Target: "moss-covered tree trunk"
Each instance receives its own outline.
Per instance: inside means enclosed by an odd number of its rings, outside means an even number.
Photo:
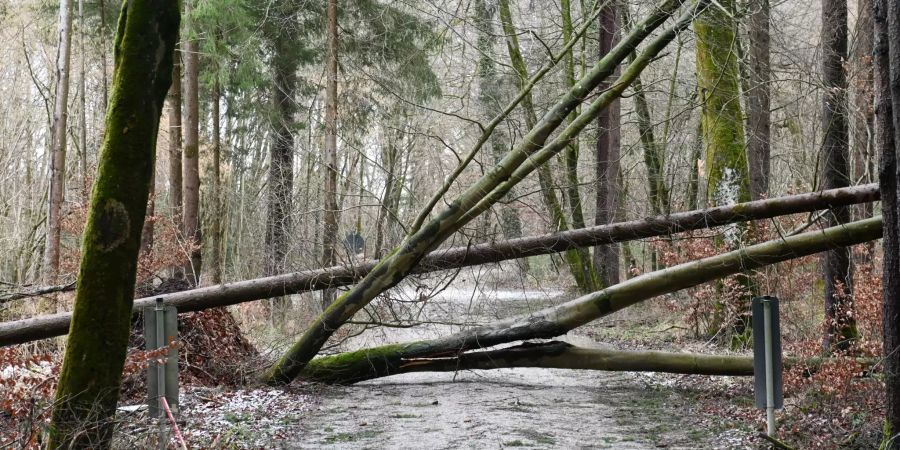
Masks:
[[[707,200],[710,205],[726,205],[749,201],[751,197],[748,160],[745,148],[744,118],[740,101],[740,73],[736,40],[735,0],[722,0],[717,7],[710,8],[694,22],[697,45],[696,56],[698,93],[702,108],[701,117],[702,142],[705,147],[705,162],[707,182]],[[727,308],[724,302],[717,305],[710,332],[717,333],[724,328],[734,340],[733,345],[741,345],[749,329],[749,313],[733,318],[725,317]],[[729,249],[739,248],[745,239],[746,226],[742,224],[732,227],[724,233],[722,241]],[[732,310],[749,311],[749,296],[743,296]],[[738,280],[747,291],[753,289],[749,274],[741,274]]]
[[[179,28],[179,2],[168,0],[130,0],[123,3],[115,44],[115,62],[112,95],[106,120],[106,130],[82,245],[82,256],[69,339],[63,363],[53,411],[49,448],[108,448],[113,430],[111,419],[115,413],[130,328],[137,259],[151,176],[154,167],[156,138],[163,103],[171,81],[173,51]]]

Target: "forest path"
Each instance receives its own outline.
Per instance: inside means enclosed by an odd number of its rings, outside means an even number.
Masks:
[[[692,403],[688,395],[666,387],[641,374],[530,368],[518,368],[486,371],[466,371],[455,373],[411,373],[350,385],[323,388],[318,406],[301,420],[302,438],[292,443],[291,448],[396,448],[436,449],[525,447],[534,448],[604,448],[627,449],[664,448],[706,448],[710,433],[699,428],[692,431],[685,417]],[[438,323],[449,318],[469,324],[483,323],[494,318],[536,309],[561,300],[561,291],[485,290],[472,287],[431,294],[422,316],[433,322],[423,327],[368,331],[348,341],[347,349],[440,336],[458,330],[459,326]],[[561,339],[580,346],[599,347],[598,342],[571,333]],[[409,299],[418,295],[415,291],[404,289],[399,294]]]

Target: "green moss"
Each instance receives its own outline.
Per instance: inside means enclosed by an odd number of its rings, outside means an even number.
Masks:
[[[718,204],[726,199],[738,202],[750,201],[748,159],[745,150],[745,136],[742,111],[740,104],[739,71],[735,48],[735,22],[720,8],[714,7],[706,10],[693,24],[697,38],[697,73],[699,94],[703,104],[701,123],[704,143],[706,147],[706,165],[708,173],[708,197]],[[734,10],[734,0],[722,0],[721,5],[729,10]],[[727,192],[736,187],[738,192]]]
[[[58,448],[64,445],[78,447],[107,447],[113,431],[108,419],[113,416],[118,397],[129,332],[138,252],[154,163],[157,131],[164,98],[171,83],[172,55],[179,28],[179,2],[158,2],[143,0],[123,2],[115,45],[115,67],[104,141],[101,150],[82,246],[82,255],[68,344],[61,372],[53,415],[49,448]],[[98,423],[96,427],[85,427],[89,423]]]

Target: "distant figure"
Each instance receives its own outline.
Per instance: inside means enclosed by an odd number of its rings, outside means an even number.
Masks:
[[[365,240],[358,232],[352,232],[347,234],[344,241],[344,245],[348,255],[360,257],[364,256],[365,248]]]

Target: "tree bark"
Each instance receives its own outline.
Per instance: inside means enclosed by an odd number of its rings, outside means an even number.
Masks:
[[[824,87],[822,126],[824,133],[821,159],[823,163],[822,173],[823,187],[829,189],[849,186],[850,178],[847,107],[847,80],[843,65],[847,58],[847,0],[823,0],[822,5],[822,71]],[[837,248],[829,251],[824,255],[825,311],[825,330],[822,343],[826,350],[837,349],[847,349],[858,335],[852,310],[853,283],[850,248]],[[831,210],[827,217],[829,226],[837,226],[850,221],[850,207],[839,207]]]
[[[213,82],[212,95],[212,179],[211,199],[212,207],[212,213],[210,217],[210,229],[211,233],[210,246],[210,280],[212,284],[220,284],[222,280],[222,226],[223,220],[221,172],[221,133],[220,126],[221,116],[220,111],[221,87],[217,72]]]
[[[865,185],[837,190],[816,192],[703,210],[678,213],[639,220],[516,239],[502,242],[437,250],[426,255],[411,272],[424,273],[490,263],[512,259],[560,252],[577,247],[587,247],[605,243],[633,240],[725,225],[738,221],[758,220],[789,214],[815,211],[833,206],[875,201],[880,197],[877,185]],[[351,266],[343,266],[303,272],[299,272],[208,287],[136,300],[135,312],[144,306],[152,306],[157,298],[162,298],[167,305],[175,306],[182,312],[195,311],[302,292],[352,284],[371,272],[378,264],[374,260]],[[0,347],[66,334],[71,314],[64,313],[10,322],[0,323]]]
[[[896,143],[900,141],[900,64],[900,21],[897,17],[900,11],[896,3],[889,0],[875,0],[874,17],[875,40],[874,45],[874,71],[876,99],[876,145],[881,155],[879,174],[879,183],[883,193],[882,208],[885,220],[885,230],[883,242],[883,341],[885,384],[886,391],[885,440],[892,440],[892,445],[885,450],[900,450],[900,437],[893,437],[900,433],[900,204],[897,199],[900,186],[900,176]]]
[[[143,0],[132,0],[123,5],[115,45],[116,55],[112,102],[106,120],[107,124],[82,247],[82,255],[72,323],[54,404],[48,448],[108,448],[113,429],[110,419],[114,416],[126,353],[132,313],[132,302],[141,232],[148,198],[148,188],[154,164],[155,145],[162,107],[171,81],[173,51],[179,28],[178,2]]]
[[[596,179],[597,187],[595,205],[595,226],[615,222],[621,181],[619,177],[620,143],[620,101],[616,99],[600,113],[597,119],[598,132],[596,147]],[[594,248],[593,265],[602,287],[608,287],[618,283],[620,278],[619,261],[619,244],[609,244]],[[619,6],[614,2],[603,6],[599,21],[599,59],[605,58],[619,42]],[[609,89],[611,83],[605,82],[597,87],[601,92]],[[618,66],[613,73],[618,73]]]
[[[50,154],[50,184],[47,223],[47,239],[44,258],[44,283],[55,284],[58,276],[60,260],[61,213],[65,190],[68,103],[70,67],[72,20],[72,0],[61,0],[59,7],[59,25],[56,66],[56,81],[53,122],[51,131],[52,135]]]
[[[184,119],[183,182],[183,232],[190,254],[184,270],[185,275],[190,284],[194,286],[199,285],[201,270],[200,186],[199,156],[199,50],[191,17],[193,0],[184,0],[185,10],[187,37],[184,41],[184,69],[185,73],[184,98],[186,113]]]
[[[852,153],[854,165],[852,183],[857,184],[873,183],[875,177],[874,138],[874,88],[873,59],[874,45],[873,0],[858,0],[855,39],[852,58],[855,69],[855,76],[853,82],[854,98],[854,111],[851,132],[851,140],[853,144]],[[872,205],[859,205],[855,210],[856,219],[869,217],[873,214]],[[871,252],[866,257],[869,261],[872,256]]]
[[[736,26],[732,17],[721,8],[734,12],[734,0],[719,1],[721,7],[710,8],[694,22],[694,26],[697,37],[697,72],[702,110],[703,143],[706,147],[706,164],[708,180],[708,196],[711,205],[726,205],[750,200],[747,155],[744,148],[745,139],[739,91],[739,69],[734,47]]]
[[[880,238],[882,230],[881,216],[819,231],[815,231],[763,243],[642,275],[610,287],[555,306],[521,316],[498,321],[492,324],[462,331],[444,338],[383,346],[314,359],[297,376],[314,379],[326,376],[333,382],[351,383],[394,374],[410,359],[452,357],[469,351],[522,340],[555,338],[592,321],[656,296],[694,286],[740,272],[823,251],[829,248],[852,245]]]
[[[183,176],[182,171],[182,125],[181,52],[179,46],[176,44],[173,66],[172,82],[168,99],[169,107],[168,122],[169,192],[169,205],[172,211],[172,216],[176,223],[181,223],[181,211],[183,198],[182,193]]]
[[[337,180],[338,165],[337,160],[337,94],[338,48],[337,0],[327,0],[327,42],[326,75],[325,135],[324,158],[325,164],[323,250],[322,266],[327,267],[335,264],[338,229]],[[323,309],[327,308],[334,300],[335,291],[327,289],[322,293],[322,301]]]
[[[749,33],[750,47],[749,52],[750,62],[749,66],[750,88],[747,94],[748,135],[747,152],[750,180],[750,197],[755,200],[768,196],[770,168],[770,129],[771,125],[770,110],[770,15],[769,0],[751,0],[749,4]]]

